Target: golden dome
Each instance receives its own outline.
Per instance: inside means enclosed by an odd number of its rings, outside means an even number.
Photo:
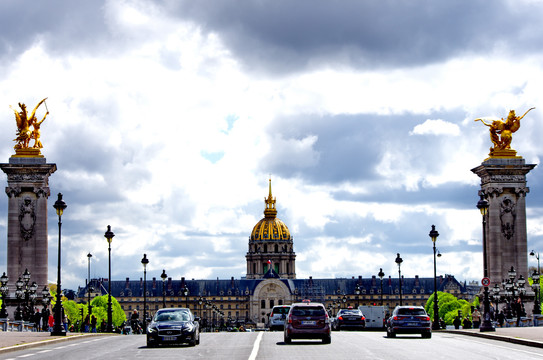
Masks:
[[[254,227],[252,231],[250,240],[290,240],[290,232],[287,226],[281,220],[276,218],[277,212],[275,207],[276,199],[272,197],[271,184],[271,178],[269,181],[269,194],[268,198],[265,198],[266,207],[264,211],[265,217],[258,222]]]

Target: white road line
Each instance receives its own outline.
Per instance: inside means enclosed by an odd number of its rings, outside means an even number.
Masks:
[[[516,349],[515,351],[521,352],[532,355],[532,356],[543,357],[543,355],[526,350],[520,349]],[[499,345],[492,345],[493,348],[501,348],[509,350],[511,349],[510,347]],[[472,340],[472,342],[482,344],[486,346],[488,346],[488,343],[480,341],[474,340]]]
[[[36,355],[33,353],[29,353],[31,354],[27,354],[18,356],[18,358],[23,358],[32,356]]]
[[[259,348],[260,344],[263,334],[263,332],[259,332],[259,333],[256,340],[255,341],[252,351],[248,360],[255,360],[258,353]]]
[[[37,353],[41,354],[39,353],[45,353],[53,351],[48,349],[46,350],[38,351]]]

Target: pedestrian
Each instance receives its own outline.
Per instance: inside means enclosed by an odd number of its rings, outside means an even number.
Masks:
[[[36,308],[33,316],[33,320],[35,329],[35,331],[41,331],[41,315],[39,311],[40,310]]]
[[[96,327],[97,323],[97,319],[95,315],[93,313],[91,323],[91,329],[92,333],[96,333],[97,331]]]
[[[477,329],[478,328],[480,327],[481,319],[481,315],[477,308],[475,308],[472,314],[473,328]]]
[[[505,315],[503,310],[499,311],[497,318],[498,323],[500,327],[504,327],[503,326],[505,319]]]
[[[90,330],[90,318],[88,313],[84,320],[84,332],[89,332]]]
[[[52,332],[53,331],[54,323],[55,323],[54,319],[53,314],[50,314],[48,320],[48,324],[49,332]]]
[[[453,322],[453,326],[454,324],[455,329],[459,329],[461,324],[461,321],[459,316],[457,315],[454,320]]]

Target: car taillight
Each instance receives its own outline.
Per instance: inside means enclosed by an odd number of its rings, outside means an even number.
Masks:
[[[324,320],[325,324],[329,324],[329,317],[327,313],[325,313],[325,322]]]
[[[430,317],[429,316],[425,316],[425,317],[420,318],[425,321],[430,321]]]
[[[342,316],[340,316],[339,315],[338,320],[343,320]]]
[[[291,324],[292,324],[292,319],[289,315],[288,319],[288,323]]]
[[[365,320],[365,317],[361,317],[361,320]]]
[[[270,317],[273,317],[274,313],[273,315],[273,311],[270,315]]]

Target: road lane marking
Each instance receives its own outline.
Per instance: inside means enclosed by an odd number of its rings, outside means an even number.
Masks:
[[[255,360],[258,353],[259,348],[260,344],[263,334],[263,332],[259,332],[259,333],[256,340],[255,341],[252,351],[248,360]]]

